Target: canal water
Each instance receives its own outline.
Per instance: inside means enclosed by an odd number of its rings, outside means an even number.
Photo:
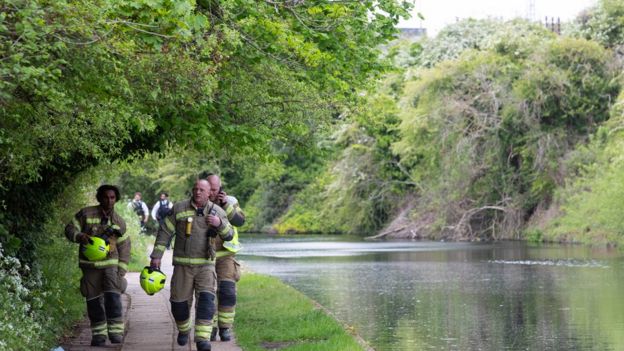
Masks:
[[[514,242],[490,243],[449,243],[418,241],[370,242],[355,238],[319,236],[276,237],[245,236],[243,240],[244,249],[238,258],[256,272],[275,276],[309,296],[333,312],[338,319],[351,326],[378,351],[399,350],[624,350],[624,255],[616,250],[594,249],[580,246],[536,245]]]

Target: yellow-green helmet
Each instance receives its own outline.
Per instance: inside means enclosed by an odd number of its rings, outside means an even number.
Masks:
[[[152,295],[158,292],[164,288],[166,279],[166,276],[163,272],[156,268],[147,266],[141,271],[140,278],[140,284],[142,288],[148,295]]]
[[[90,261],[98,261],[102,260],[106,258],[110,250],[110,246],[108,241],[98,237],[90,237],[88,244],[81,244],[81,251],[86,258]]]

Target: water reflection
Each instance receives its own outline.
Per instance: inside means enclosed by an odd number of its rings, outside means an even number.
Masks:
[[[624,289],[624,260],[618,252],[591,249],[575,246],[543,246],[533,247],[520,243],[481,244],[421,242],[382,242],[344,241],[339,238],[302,237],[274,239],[273,238],[245,238],[245,251],[240,258],[255,271],[276,276],[313,298],[334,312],[342,321],[354,326],[363,337],[377,350],[624,350],[624,307],[621,294]]]

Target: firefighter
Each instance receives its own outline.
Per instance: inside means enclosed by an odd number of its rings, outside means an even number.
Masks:
[[[214,243],[217,236],[225,241],[229,241],[233,238],[234,232],[223,209],[209,200],[210,186],[207,180],[198,178],[192,190],[192,195],[190,199],[176,203],[165,219],[164,224],[159,229],[151,257],[150,266],[159,268],[167,242],[171,236],[175,236],[175,242],[173,252],[173,261],[174,269],[171,281],[170,296],[171,310],[178,329],[177,343],[182,346],[187,345],[191,328],[190,309],[193,300],[193,296],[197,296],[195,316],[195,340],[198,351],[211,350],[210,338],[212,327],[212,321],[215,311],[216,283],[215,260],[215,247]]]
[[[217,301],[217,307],[216,323],[211,335],[211,341],[215,341],[218,327],[218,333],[221,341],[231,341],[231,329],[233,325],[235,315],[236,295],[236,284],[239,280],[241,275],[239,263],[235,260],[235,255],[241,248],[236,227],[242,226],[245,220],[245,216],[236,198],[228,195],[222,189],[220,177],[214,174],[208,174],[207,179],[211,186],[211,190],[209,199],[223,208],[226,212],[229,221],[234,227],[234,235],[231,241],[225,242],[217,238],[216,245]]]
[[[125,291],[127,284],[125,277],[128,267],[131,245],[129,237],[125,235],[126,225],[123,219],[114,210],[114,205],[120,198],[120,193],[118,187],[111,185],[102,185],[97,189],[96,198],[100,205],[87,207],[79,211],[65,229],[65,235],[72,242],[80,243],[79,256],[79,266],[82,271],[82,277],[80,281],[80,293],[85,297],[92,335],[91,346],[101,346],[105,344],[107,334],[111,343],[119,343],[123,342],[124,326],[122,315],[121,293]]]

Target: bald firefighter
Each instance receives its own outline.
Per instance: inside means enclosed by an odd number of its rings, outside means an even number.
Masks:
[[[214,174],[208,174],[207,179],[211,187],[210,200],[216,203],[225,210],[229,221],[234,226],[234,235],[232,240],[227,242],[220,240],[216,240],[216,253],[217,257],[216,261],[217,285],[217,307],[218,305],[216,320],[211,336],[212,341],[216,340],[217,330],[221,341],[231,341],[231,329],[233,325],[235,315],[236,297],[236,284],[240,279],[241,276],[239,263],[235,260],[235,255],[241,248],[236,227],[242,226],[245,221],[245,216],[236,198],[228,195],[223,191],[220,177]]]
[[[80,283],[80,291],[86,300],[87,312],[90,322],[92,337],[91,346],[101,346],[105,344],[107,334],[111,343],[119,343],[123,342],[124,326],[122,315],[121,293],[125,291],[127,283],[124,277],[127,271],[130,257],[131,243],[126,231],[126,225],[124,221],[114,210],[114,205],[121,198],[118,188],[112,185],[102,185],[97,189],[96,198],[100,205],[87,207],[79,211],[65,229],[65,235],[72,242],[80,243],[79,258],[79,266],[83,273]]]
[[[225,211],[217,205],[209,200],[210,186],[207,180],[200,179],[195,182],[190,199],[176,203],[165,219],[164,224],[160,226],[151,257],[151,267],[160,267],[161,259],[171,236],[175,236],[175,243],[173,253],[173,261],[174,269],[171,281],[170,300],[172,313],[178,329],[177,343],[182,346],[187,344],[191,328],[190,309],[194,295],[197,299],[195,315],[195,340],[198,351],[204,351],[211,350],[210,337],[212,329],[212,320],[216,309],[215,302],[217,284],[215,268],[215,241],[217,237],[224,241],[232,241],[234,231],[227,218]]]

